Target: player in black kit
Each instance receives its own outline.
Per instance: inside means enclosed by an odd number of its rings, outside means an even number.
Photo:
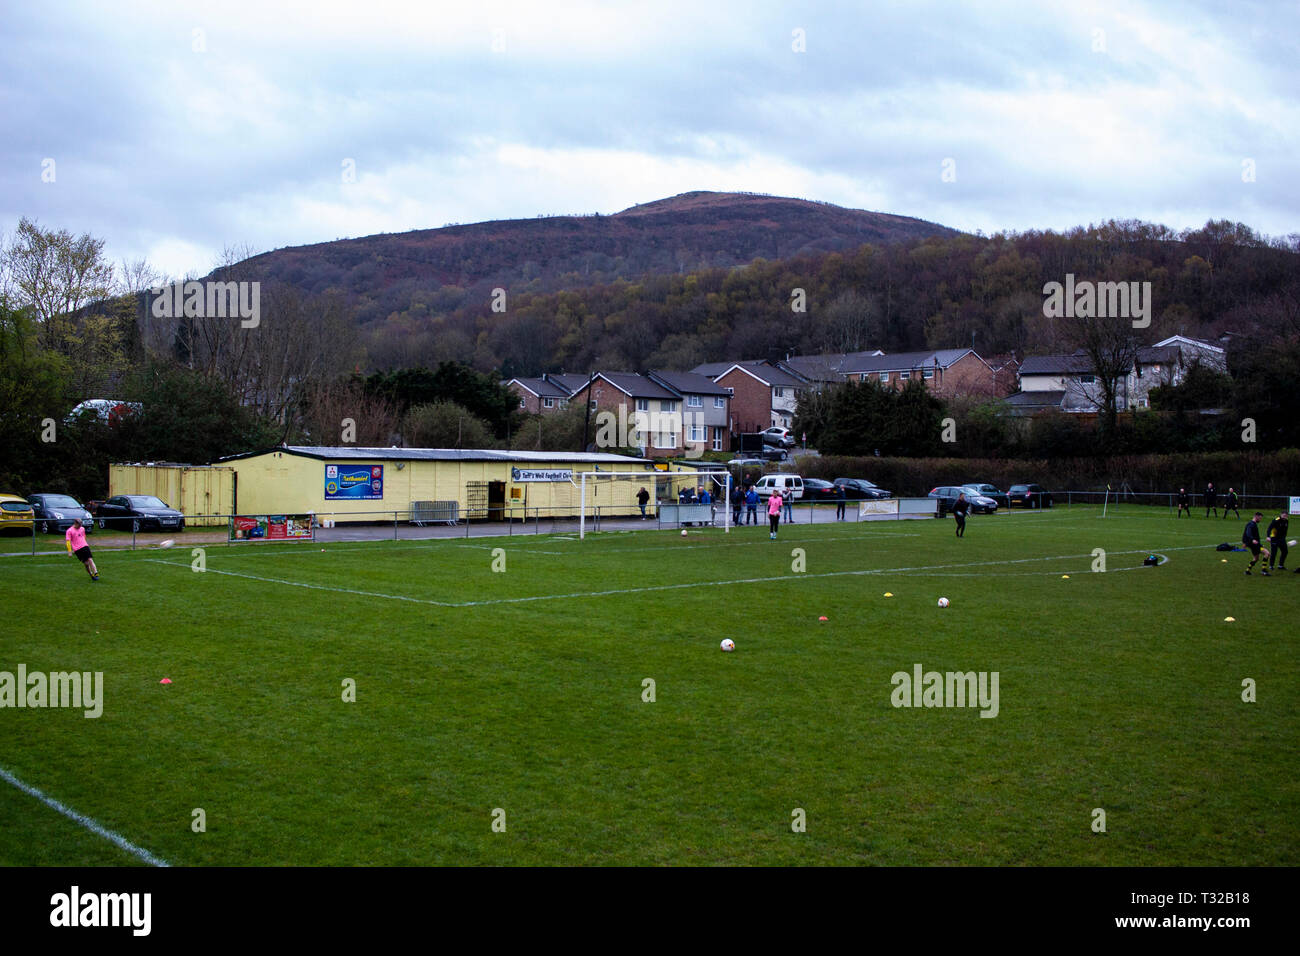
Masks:
[[[1176,502],[1178,506],[1176,517],[1180,517],[1184,511],[1191,517],[1190,512],[1190,497],[1185,488],[1180,488],[1178,495],[1176,497]]]

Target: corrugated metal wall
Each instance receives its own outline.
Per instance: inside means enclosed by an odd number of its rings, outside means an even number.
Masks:
[[[234,500],[235,469],[223,466],[147,465],[111,464],[109,470],[109,495],[132,494],[154,495],[186,514],[186,526],[225,525],[227,520],[221,517],[205,518],[200,516],[229,514]]]

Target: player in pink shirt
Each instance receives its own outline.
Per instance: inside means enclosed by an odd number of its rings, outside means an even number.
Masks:
[[[81,560],[92,580],[97,581],[99,576],[96,565],[92,557],[91,550],[86,542],[86,533],[80,519],[76,519],[65,535],[65,542],[68,552]]]
[[[783,502],[780,492],[774,489],[769,499],[768,510],[770,529],[770,539],[776,539],[778,526],[780,521]]]

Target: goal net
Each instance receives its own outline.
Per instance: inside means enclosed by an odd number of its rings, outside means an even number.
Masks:
[[[680,471],[594,471],[575,474],[573,479],[579,490],[579,537],[584,537],[587,530],[599,529],[604,521],[615,518],[621,522],[640,520],[653,521],[659,526],[715,526],[730,530],[730,511],[727,503],[732,487],[730,473],[723,469],[711,470],[688,469]]]

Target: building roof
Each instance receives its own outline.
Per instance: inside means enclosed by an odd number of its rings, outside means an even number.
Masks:
[[[1175,345],[1168,345],[1164,346],[1140,347],[1137,354],[1137,364],[1142,365],[1171,364],[1177,364],[1181,357],[1181,350]]]
[[[1174,335],[1154,344],[1157,347],[1176,345],[1188,345],[1197,348],[1209,350],[1222,353],[1224,350],[1222,346],[1208,341],[1180,335]]]
[[[831,353],[803,356],[799,355],[789,356],[777,365],[809,381],[822,382],[836,382],[844,380],[846,370],[856,363],[871,357],[883,355],[880,349],[848,353]]]
[[[730,394],[727,388],[719,385],[706,375],[693,372],[680,372],[652,370],[648,374],[656,382],[682,395],[692,394],[726,396]]]
[[[571,396],[581,389],[585,387],[589,379],[589,375],[577,373],[547,373],[544,377],[547,381],[565,390],[567,395]]]
[[[1008,405],[1019,408],[1040,407],[1059,407],[1067,393],[1063,390],[1045,390],[1041,391],[1023,391],[1012,394],[1004,400]]]
[[[743,363],[733,363],[715,378],[719,378],[734,369],[738,368],[750,374],[764,384],[770,386],[777,386],[803,388],[807,383],[789,372],[765,362],[747,362]]]
[[[746,365],[767,364],[760,360],[729,360],[727,361],[704,363],[697,366],[690,371],[715,379],[737,365]]]
[[[1059,375],[1088,374],[1092,372],[1092,362],[1082,351],[1069,354],[1058,354],[1027,356],[1018,370],[1022,378],[1027,375]]]
[[[504,383],[508,388],[513,383],[539,397],[551,397],[568,398],[572,392],[542,378],[513,378]]]
[[[642,375],[626,372],[598,372],[595,379],[602,379],[630,397],[676,401],[680,398],[678,394]],[[585,391],[586,383],[578,391]]]
[[[219,462],[239,460],[277,452],[322,460],[359,460],[494,461],[540,463],[557,463],[566,462],[624,464],[648,464],[650,460],[606,453],[530,451],[523,450],[371,447],[349,446],[279,446],[218,459]]]
[[[870,353],[855,353],[852,362],[846,365],[843,371],[849,374],[859,374],[879,372],[907,371],[929,367],[947,368],[966,355],[972,353],[973,349],[954,349],[918,351],[878,355]]]

